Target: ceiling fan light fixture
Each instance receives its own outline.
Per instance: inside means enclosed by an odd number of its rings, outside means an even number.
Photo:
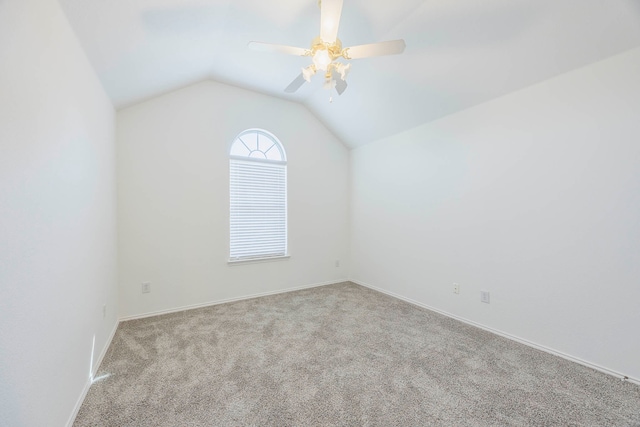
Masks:
[[[326,71],[328,66],[333,61],[327,49],[318,49],[313,55],[312,61],[316,69],[323,70],[321,71]]]
[[[351,63],[345,64],[338,62],[337,61],[335,68],[338,73],[339,73],[342,80],[346,80],[347,75],[348,75],[351,68]]]
[[[330,90],[334,89],[336,85],[336,81],[329,77],[330,78],[326,78],[324,84],[324,89],[326,90]]]
[[[306,81],[310,83],[311,82],[311,78],[315,75],[316,71],[315,65],[312,64],[312,65],[302,68],[302,74],[305,80]]]

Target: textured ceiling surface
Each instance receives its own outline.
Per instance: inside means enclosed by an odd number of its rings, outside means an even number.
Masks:
[[[252,51],[246,47],[251,40],[308,48],[312,39],[318,35],[320,11],[316,0],[133,0],[108,2],[101,0],[59,0],[68,18],[114,105],[122,107],[182,86],[208,78],[302,103],[349,147],[355,147],[394,134],[503,95],[635,47],[640,46],[640,0],[345,0],[338,36],[346,46],[403,38],[408,46],[402,55],[353,60],[346,93],[330,102],[319,75],[294,94],[285,94],[283,90],[310,62],[310,58]]]

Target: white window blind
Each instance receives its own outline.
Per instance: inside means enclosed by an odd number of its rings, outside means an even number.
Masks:
[[[248,155],[244,156],[232,155],[230,159],[230,260],[234,261],[287,256],[287,218],[286,165],[285,161],[271,160]],[[244,133],[237,139],[244,145],[251,145],[245,142],[250,138]],[[239,149],[232,149],[232,154]]]

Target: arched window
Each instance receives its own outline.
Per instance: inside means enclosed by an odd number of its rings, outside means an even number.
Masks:
[[[287,183],[286,154],[282,145],[274,135],[261,129],[248,129],[239,134],[232,143],[230,150],[230,261],[236,261],[287,256]]]

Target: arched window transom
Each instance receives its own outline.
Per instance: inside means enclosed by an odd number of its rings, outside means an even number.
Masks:
[[[249,129],[238,135],[232,144],[230,154],[233,157],[241,157],[255,159],[277,161],[285,162],[286,158],[284,150],[277,138],[268,132],[258,129]]]

